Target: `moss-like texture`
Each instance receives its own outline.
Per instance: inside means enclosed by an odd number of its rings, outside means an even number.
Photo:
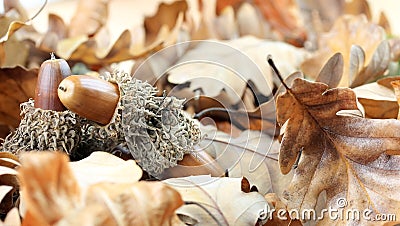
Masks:
[[[35,108],[33,99],[21,104],[21,113],[22,119],[18,128],[7,136],[3,144],[3,151],[8,151],[17,154],[22,151],[41,150],[60,150],[72,155],[80,142],[81,136],[81,119],[74,113],[68,110],[60,112],[49,110],[44,110],[39,108]]]
[[[177,161],[182,160],[184,154],[188,153],[192,150],[192,146],[198,142],[200,138],[200,131],[194,120],[185,115],[182,109],[182,101],[174,97],[156,97],[157,89],[145,82],[132,78],[129,74],[125,73],[116,72],[112,74],[106,74],[103,79],[117,84],[120,92],[120,99],[113,118],[108,125],[102,126],[91,123],[84,132],[84,142],[88,144],[85,146],[111,148],[122,143],[128,146],[131,153],[145,171],[153,175],[158,175],[166,168],[177,165]]]

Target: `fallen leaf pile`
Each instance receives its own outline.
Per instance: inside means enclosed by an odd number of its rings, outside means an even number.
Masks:
[[[17,0],[4,0],[0,21],[0,225],[283,225],[398,225],[400,220],[400,39],[391,26],[396,22],[381,11],[378,18],[366,0],[282,0],[159,0],[155,1],[91,0],[44,2],[42,6],[29,8]],[[74,142],[85,144],[75,157],[59,151],[39,151],[25,146],[17,155],[3,150],[3,140],[20,126],[22,103],[33,100],[40,65],[51,55],[67,60],[73,74],[104,78],[119,85],[132,78],[132,89],[114,89],[120,92],[135,92],[113,113],[118,123],[99,124],[67,110],[73,123],[86,129],[90,135],[79,134]],[[162,172],[156,175],[142,167],[144,160],[132,157],[138,147],[144,149],[144,155],[152,158],[151,164],[163,164],[158,158],[167,157],[179,162],[160,168]],[[132,116],[140,131],[122,122]],[[133,133],[128,142],[118,131]],[[97,140],[96,151],[89,149],[90,140]],[[152,102],[137,93],[150,93]],[[139,106],[128,112],[124,106]],[[149,142],[162,138],[163,143]],[[38,17],[48,18],[43,24]],[[112,142],[112,147],[101,147]],[[174,156],[183,153],[182,159]],[[125,75],[122,80],[115,75]],[[28,138],[34,140],[35,133]]]

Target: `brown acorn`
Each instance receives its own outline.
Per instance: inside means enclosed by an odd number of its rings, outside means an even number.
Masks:
[[[85,118],[99,123],[103,125],[108,124],[111,120],[113,116],[119,100],[119,91],[117,85],[88,75],[72,75],[62,81],[58,87],[58,95],[62,103],[70,110]]]
[[[37,84],[35,90],[34,107],[44,109],[42,110],[47,110],[62,111],[66,109],[61,102],[57,94],[58,85],[62,80],[71,74],[71,70],[67,62],[63,59],[56,59],[53,53],[51,53],[51,59],[47,60],[42,63],[39,71]]]

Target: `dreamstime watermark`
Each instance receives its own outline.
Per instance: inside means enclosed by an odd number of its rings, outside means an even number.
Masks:
[[[305,209],[301,210],[295,209],[274,209],[267,205],[259,211],[259,220],[263,221],[268,220],[272,220],[275,216],[280,220],[284,221],[289,219],[298,219],[302,221],[307,221],[312,220],[314,221],[321,220],[327,217],[331,220],[336,221],[336,220],[355,221],[365,220],[368,221],[396,221],[396,214],[386,213],[374,214],[373,210],[369,209],[365,209],[361,210],[354,208],[346,208],[348,204],[347,200],[344,198],[338,198],[336,202],[337,207],[330,207],[323,209],[317,212],[315,209]]]

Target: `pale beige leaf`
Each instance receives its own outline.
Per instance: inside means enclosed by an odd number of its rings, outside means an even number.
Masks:
[[[142,175],[142,169],[138,166],[134,160],[128,160],[126,161],[111,154],[106,152],[93,152],[90,156],[86,158],[79,161],[69,163],[73,173],[78,183],[81,187],[81,189],[85,190],[91,185],[102,182],[115,183],[131,183],[136,182],[140,179]]]
[[[237,20],[239,32],[242,36],[251,35],[257,37],[261,37],[264,35],[263,32],[262,25],[260,21],[259,15],[258,15],[256,10],[250,3],[246,2],[244,2],[240,7],[238,10],[237,15]]]
[[[358,45],[352,45],[350,51],[350,55],[349,62],[350,60],[349,73],[349,77],[350,81],[353,81],[354,79],[364,66],[365,62],[365,54],[363,49]]]
[[[5,219],[4,220],[3,225],[6,226],[19,226],[21,225],[21,221],[18,209],[16,208],[12,208],[7,214]]]
[[[235,16],[234,9],[230,6],[223,9],[219,17],[215,20],[216,25],[219,29],[217,31],[220,38],[224,40],[225,39],[232,39],[237,38],[237,26],[235,22]]]

